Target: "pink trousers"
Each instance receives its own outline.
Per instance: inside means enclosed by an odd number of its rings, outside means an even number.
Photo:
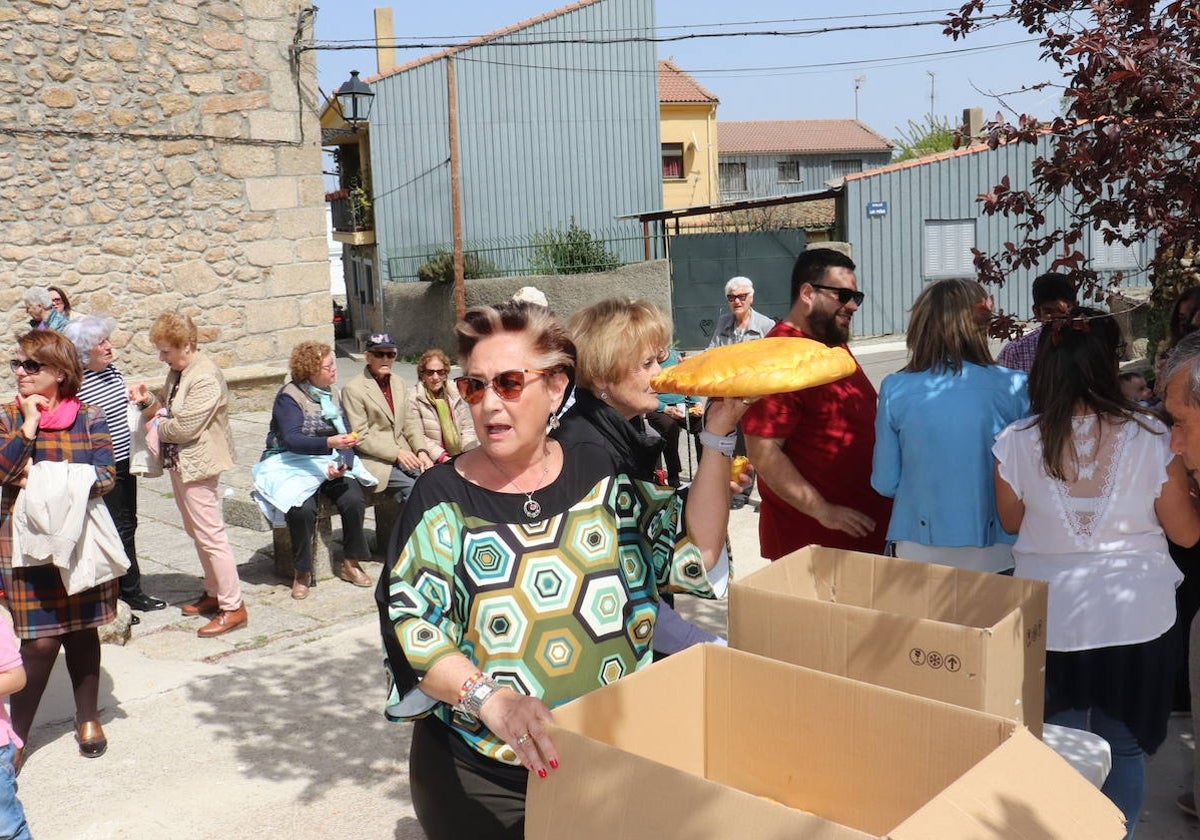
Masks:
[[[192,482],[183,482],[176,470],[169,471],[176,502],[186,530],[193,541],[204,572],[204,588],[207,595],[216,597],[220,610],[231,611],[241,606],[243,598],[235,559],[227,538],[217,493],[218,477],[213,477]]]

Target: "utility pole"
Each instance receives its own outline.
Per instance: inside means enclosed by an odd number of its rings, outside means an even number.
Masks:
[[[449,123],[448,134],[450,165],[451,208],[455,317],[460,320],[465,312],[465,280],[461,202],[456,80],[454,54],[449,54],[446,59],[447,97]]]
[[[926,71],[926,72],[930,79],[930,103],[929,116],[930,124],[932,125],[934,121],[935,105],[935,71]]]
[[[854,84],[853,90],[854,94],[854,112],[855,120],[858,121],[859,117],[859,99],[858,95],[861,84],[868,78],[864,75],[855,76],[853,80]]]

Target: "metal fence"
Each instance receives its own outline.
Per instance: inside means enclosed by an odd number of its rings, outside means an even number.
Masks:
[[[618,229],[587,231],[575,227],[520,236],[470,241],[463,245],[466,278],[499,277],[596,272],[610,270],[620,265],[665,257],[665,243],[653,234],[647,239],[627,226]],[[452,276],[451,249],[450,242],[391,251],[386,256],[388,278],[393,281],[412,282],[432,276],[448,279]]]

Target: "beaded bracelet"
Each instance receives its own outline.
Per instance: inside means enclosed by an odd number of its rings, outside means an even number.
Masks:
[[[465,680],[460,688],[455,706],[462,707],[464,700],[472,687],[483,675],[482,671],[477,671]]]

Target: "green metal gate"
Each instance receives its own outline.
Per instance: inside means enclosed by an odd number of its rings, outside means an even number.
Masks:
[[[724,284],[734,276],[746,276],[753,282],[755,290],[754,309],[778,320],[786,317],[790,307],[790,275],[795,259],[807,247],[804,230],[787,229],[773,231],[679,234],[670,236],[670,251],[673,309],[676,344],[682,350],[701,350],[707,347],[719,316],[728,310],[724,294]]]

